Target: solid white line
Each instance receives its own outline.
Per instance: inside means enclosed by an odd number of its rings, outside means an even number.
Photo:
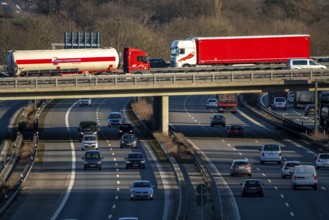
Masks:
[[[51,220],[55,220],[58,216],[62,210],[66,203],[69,197],[74,184],[75,178],[76,160],[75,149],[74,145],[70,131],[70,126],[68,121],[68,117],[71,110],[76,104],[78,101],[72,105],[68,110],[66,113],[65,118],[65,123],[67,131],[69,134],[70,144],[72,159],[71,168],[71,172],[69,185],[64,196],[62,201],[51,218]]]

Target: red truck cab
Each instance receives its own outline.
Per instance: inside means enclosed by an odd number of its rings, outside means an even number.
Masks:
[[[124,73],[137,74],[142,74],[149,73],[150,71],[150,67],[149,58],[147,52],[134,48],[124,48],[123,61],[123,67]]]

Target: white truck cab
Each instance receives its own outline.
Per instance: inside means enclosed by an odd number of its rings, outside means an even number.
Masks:
[[[170,61],[171,67],[186,67],[195,66],[197,62],[197,57],[195,40],[193,39],[187,39],[185,40],[176,40],[172,42],[171,46],[171,50]]]

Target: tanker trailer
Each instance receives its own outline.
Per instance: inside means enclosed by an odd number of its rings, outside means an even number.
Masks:
[[[115,48],[97,48],[95,49],[70,49],[48,50],[12,50],[7,52],[6,61],[6,70],[10,76],[20,76],[65,75],[88,74],[99,74],[105,72],[110,73],[123,71],[119,67],[119,56]],[[127,65],[136,66],[139,68],[124,68],[125,70],[130,71],[125,73],[137,73],[150,70],[146,52],[133,48],[124,48],[124,61],[123,66]],[[138,57],[141,57],[145,59],[135,59]]]

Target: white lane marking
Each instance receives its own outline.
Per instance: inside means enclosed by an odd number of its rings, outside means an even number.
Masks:
[[[272,182],[269,178],[268,181],[269,183],[273,183]]]
[[[287,203],[285,203],[286,207],[289,207],[289,204]]]
[[[225,142],[226,141],[222,139],[221,142]]]
[[[115,209],[116,207],[115,203],[112,207],[112,209]]]
[[[69,185],[64,196],[62,201],[58,207],[57,208],[54,214],[52,215],[51,220],[55,220],[58,216],[64,207],[69,197],[75,181],[75,177],[76,161],[75,148],[74,143],[72,139],[72,136],[70,131],[70,127],[68,119],[71,109],[79,102],[77,101],[69,108],[65,115],[65,121],[66,129],[69,134],[70,144],[72,158],[71,169],[70,180]]]
[[[117,188],[116,191],[119,192],[120,190],[120,188]]]
[[[115,200],[118,200],[119,196],[115,196]]]
[[[235,151],[237,151],[237,149],[235,148],[232,149]]]
[[[322,191],[323,190],[325,190],[327,189],[323,186],[321,186]]]
[[[283,194],[280,194],[281,198],[285,198]]]
[[[230,147],[232,145],[229,143],[226,145]]]
[[[120,177],[118,173],[116,176],[118,179]]]
[[[273,187],[275,188],[273,189],[278,190],[278,187],[276,186]]]
[[[242,155],[241,151],[240,153],[239,151],[239,155]]]
[[[259,141],[257,140],[254,141],[257,143],[259,143]]]
[[[261,170],[257,167],[256,170],[259,171]]]
[[[265,173],[261,173],[263,174],[261,175],[265,177],[267,175]]]
[[[120,181],[117,181],[117,185],[120,185]]]
[[[116,158],[114,158],[114,161],[116,161]]]
[[[291,214],[289,215],[294,216],[294,213],[292,212],[289,213]]]
[[[111,219],[112,217],[112,215],[110,215],[109,214],[108,219]]]
[[[113,151],[112,153],[113,157],[115,154]]]

